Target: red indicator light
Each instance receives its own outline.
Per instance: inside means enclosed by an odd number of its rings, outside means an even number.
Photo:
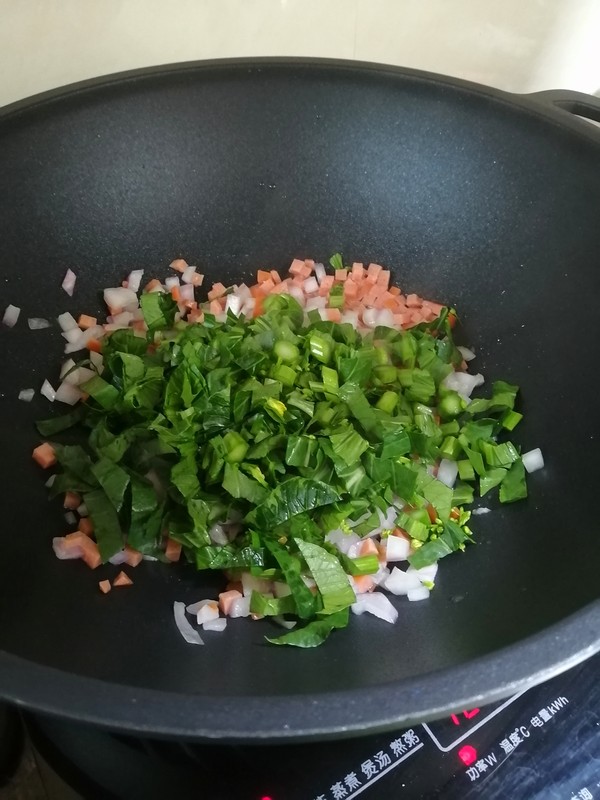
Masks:
[[[465,719],[471,719],[479,713],[480,709],[476,707],[476,709],[462,711],[462,714]],[[454,724],[458,726],[460,723],[459,719],[456,714],[451,714],[451,718]]]
[[[271,800],[273,799],[269,796],[263,796],[259,799],[262,800]]]
[[[465,745],[458,751],[458,755],[461,760],[467,767],[477,760],[477,752],[475,748],[469,745]]]

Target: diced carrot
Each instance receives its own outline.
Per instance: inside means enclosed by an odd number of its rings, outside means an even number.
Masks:
[[[219,594],[219,606],[221,611],[224,615],[228,615],[232,605],[234,601],[239,599],[243,596],[241,592],[234,589]]]
[[[267,294],[272,290],[275,285],[269,273],[269,276],[261,285],[262,288],[264,293]]]
[[[33,450],[32,455],[33,459],[44,469],[48,468],[56,464],[56,455],[54,450],[48,442],[44,442]]]
[[[127,280],[123,280],[121,283],[122,288],[128,288],[128,282]]]
[[[91,538],[79,530],[71,534],[67,534],[64,538],[66,543],[76,546],[80,546],[83,551],[82,559],[91,569],[95,569],[103,562],[98,548],[96,544]]]
[[[413,293],[406,296],[406,303],[407,307],[412,308],[421,308],[422,304],[421,297]]]
[[[129,576],[122,570],[116,577],[113,581],[112,585],[113,587],[122,586],[128,586],[133,584],[133,582]]]
[[[367,273],[369,276],[373,276],[377,277],[382,270],[382,266],[376,263],[370,263],[367,269]]]
[[[347,278],[348,274],[348,270],[344,268],[345,269],[336,269],[335,274],[335,280],[340,282],[344,282]]]
[[[326,308],[327,316],[329,321],[338,323],[341,322],[341,310],[338,308]]]
[[[180,286],[176,285],[171,287],[170,292],[172,298],[175,302],[179,303],[181,299],[180,288]]]
[[[93,338],[89,339],[86,345],[87,349],[94,352],[101,353],[102,349],[102,345],[100,340]]]
[[[305,259],[304,263],[306,267],[310,268],[311,273],[315,266],[315,261],[312,259]]]
[[[188,266],[187,262],[184,259],[180,258],[171,262],[170,267],[178,272],[183,273]]]
[[[271,279],[273,280],[274,284],[278,284],[282,282],[282,280],[280,276],[278,271],[274,270],[271,270],[270,273]]]
[[[399,287],[395,286],[393,286],[388,289],[389,293],[395,296],[397,296],[401,295],[401,291]]]
[[[375,306],[378,299],[382,291],[377,286],[373,286],[368,293],[364,296],[364,302],[366,306]]]
[[[261,284],[254,284],[254,285],[250,287],[250,290],[251,296],[255,298],[260,297],[264,297],[264,292]]]
[[[377,278],[377,285],[387,290],[389,285],[390,277],[390,271],[382,269]]]
[[[392,295],[388,292],[386,292],[380,296],[381,298],[383,308],[385,308],[393,311],[397,309],[398,305],[398,301],[396,297]]]
[[[438,303],[432,301],[424,300],[422,302],[423,309],[424,308],[430,309],[434,314],[435,312],[436,318],[440,314],[444,306]]]
[[[241,580],[230,580],[226,586],[226,591],[235,591],[239,592],[243,594],[243,585]]]
[[[359,575],[357,576],[353,576],[352,581],[356,592],[360,594],[373,591],[375,587],[375,583],[370,575]]]
[[[93,521],[88,517],[84,517],[79,520],[78,526],[78,530],[88,536],[92,535],[94,531]]]
[[[202,323],[204,320],[204,310],[196,308],[190,311],[186,319],[191,323]]]
[[[324,289],[326,293],[329,292],[333,286],[335,279],[333,275],[326,275],[322,280],[320,285],[320,289]],[[318,293],[321,294],[321,292]]]
[[[378,555],[378,550],[375,542],[371,538],[367,538],[361,542],[359,549],[359,555],[363,556],[368,555]]]
[[[216,299],[211,301],[209,306],[209,310],[211,314],[218,315],[222,313],[223,309],[222,304]]]
[[[215,300],[223,295],[228,290],[222,283],[218,282],[213,284],[213,285],[207,296],[209,301]]]
[[[260,298],[256,298],[254,308],[252,313],[253,317],[257,317],[261,315],[263,312],[263,302],[262,298],[258,297]]]
[[[106,594],[112,589],[111,584],[109,580],[102,580],[100,581],[99,582],[99,587],[101,592],[105,594]]]
[[[202,285],[204,280],[204,274],[195,272],[192,277],[191,282],[195,287],[198,287]]]
[[[136,550],[128,545],[126,545],[124,549],[125,557],[126,555],[125,563],[132,567],[136,567],[143,559],[142,553]]]
[[[84,314],[80,314],[78,321],[78,325],[82,330],[97,326],[97,318]]]
[[[179,561],[181,555],[182,549],[182,545],[169,537],[168,537],[166,541],[165,556],[167,560],[171,562],[175,562]]]
[[[148,293],[154,290],[163,287],[160,281],[156,279],[153,279],[148,282],[144,288],[144,293]]]
[[[75,492],[67,491],[64,498],[63,507],[70,510],[74,510],[78,508],[81,504],[82,500],[80,496]]]
[[[299,259],[293,259],[288,271],[292,275],[300,275],[304,276],[304,272],[306,266],[304,261]]]
[[[271,279],[271,275],[270,271],[264,270],[259,269],[257,273],[257,281],[259,284],[263,283],[268,280]]]
[[[357,297],[358,293],[358,286],[354,280],[348,278],[344,284],[344,297],[353,298]]]
[[[364,273],[364,267],[362,263],[358,262],[353,262],[352,269],[351,273],[354,280],[358,280],[362,278]]]

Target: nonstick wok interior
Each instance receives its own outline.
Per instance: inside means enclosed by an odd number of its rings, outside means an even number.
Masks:
[[[0,330],[3,363],[0,400],[3,453],[0,478],[4,498],[0,566],[0,683],[9,699],[110,724],[117,716],[156,731],[233,735],[253,716],[256,732],[278,731],[282,736],[350,730],[363,715],[365,728],[387,725],[393,717],[417,719],[467,699],[464,681],[459,692],[450,676],[475,670],[473,686],[491,700],[506,682],[527,673],[527,653],[518,644],[597,601],[600,552],[596,519],[600,340],[597,332],[600,238],[600,143],[568,121],[500,93],[398,70],[319,64],[261,63],[152,71],[51,97],[0,115],[0,306],[13,303],[24,308],[17,328]],[[42,474],[29,457],[38,440],[32,421],[48,415],[48,403],[38,396],[31,405],[17,401],[18,390],[56,377],[64,343],[57,328],[29,332],[25,317],[54,317],[62,311],[101,313],[100,289],[118,283],[132,267],[163,278],[173,257],[183,256],[206,273],[205,283],[242,281],[260,267],[285,268],[293,256],[323,259],[340,250],[347,260],[376,261],[392,268],[395,282],[405,290],[457,306],[462,324],[457,338],[477,351],[476,367],[489,381],[501,378],[521,385],[524,420],[514,434],[524,451],[541,446],[547,467],[529,478],[530,499],[502,508],[494,495],[483,499],[493,512],[472,519],[478,545],[441,562],[436,589],[426,603],[398,601],[399,619],[395,627],[363,615],[316,650],[279,649],[263,642],[270,623],[233,620],[224,635],[206,635],[206,647],[186,646],[172,622],[172,600],[193,601],[214,594],[222,584],[220,576],[146,563],[135,570],[133,587],[101,596],[96,585],[110,570],[55,560],[50,542],[65,532],[60,502],[48,502]],[[548,669],[599,645],[582,634],[582,641],[548,648]],[[479,659],[516,644],[501,673],[476,666]],[[427,706],[428,678],[442,679],[450,669],[441,705]],[[268,705],[290,694],[304,710],[273,718]],[[72,300],[59,286],[68,266],[79,276]],[[384,706],[376,693],[383,686],[390,701]],[[100,679],[93,691],[80,678]],[[123,697],[135,698],[123,711]],[[576,616],[566,626],[576,632]]]

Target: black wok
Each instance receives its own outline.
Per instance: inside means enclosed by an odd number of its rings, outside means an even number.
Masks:
[[[276,648],[263,643],[268,624],[238,620],[204,647],[190,647],[179,637],[172,620],[172,600],[193,601],[218,589],[220,577],[147,563],[137,569],[133,588],[101,597],[95,584],[105,573],[53,558],[51,536],[64,534],[60,504],[48,503],[41,473],[29,457],[38,438],[31,421],[47,414],[47,403],[39,397],[30,405],[17,401],[18,390],[55,377],[63,343],[57,328],[30,332],[23,318],[15,329],[0,329],[3,514],[0,544],[0,694],[14,704],[125,730],[172,736],[267,740],[345,735],[401,726],[500,698],[566,669],[600,649],[600,556],[598,514],[600,223],[600,135],[563,108],[600,118],[597,101],[563,94],[525,98],[445,78],[392,68],[338,62],[269,60],[179,65],[93,81],[7,107],[0,115],[0,305],[22,305],[24,317],[55,317],[60,311],[100,311],[100,289],[119,281],[132,266],[162,275],[172,257],[185,256],[215,280],[236,281],[261,266],[284,267],[293,255],[323,259],[338,249],[348,258],[389,264],[402,288],[457,305],[462,315],[461,341],[478,351],[477,367],[491,380],[500,377],[521,385],[525,419],[516,436],[525,449],[541,446],[548,466],[530,477],[530,499],[504,508],[492,501],[493,512],[475,519],[477,545],[442,563],[436,592],[424,603],[400,602],[397,626],[362,616],[316,651]],[[59,286],[68,265],[79,274],[75,296],[70,300]]]

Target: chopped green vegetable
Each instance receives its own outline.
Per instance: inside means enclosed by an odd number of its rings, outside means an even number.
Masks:
[[[264,617],[292,614],[306,624],[269,641],[301,647],[316,647],[335,629],[346,626],[356,587],[380,570],[380,551],[355,540],[379,530],[380,543],[398,526],[412,540],[410,563],[417,569],[431,564],[473,541],[464,507],[498,486],[500,502],[507,503],[527,497],[526,476],[518,447],[507,438],[523,417],[515,408],[519,387],[502,381],[493,382],[491,396],[466,400],[445,386],[445,378],[462,365],[462,355],[454,344],[451,326],[455,312],[445,307],[436,320],[401,331],[380,325],[362,335],[350,325],[322,320],[318,309],[308,313],[291,295],[273,293],[261,300],[263,313],[249,320],[229,312],[222,323],[204,309],[204,325],[180,320],[179,307],[169,292],[143,292],[140,307],[149,332],[116,330],[102,339],[103,368],[80,387],[89,395],[84,405],[66,414],[36,424],[45,438],[78,426],[86,428],[86,446],[52,443],[60,469],[50,493],[78,492],[88,506],[101,556],[106,561],[126,543],[140,552],[164,559],[165,537],[181,544],[184,557],[199,569],[227,570],[232,582],[244,571],[262,579],[286,582],[290,594],[254,590],[250,603],[251,612]],[[441,459],[456,462],[460,480],[452,489],[436,478]],[[338,281],[329,292],[329,308],[344,310],[346,286]],[[353,535],[353,549],[344,555],[334,544],[334,535]],[[332,268],[343,270],[343,258],[337,253],[329,260]],[[378,291],[377,272],[369,269],[367,279]]]

